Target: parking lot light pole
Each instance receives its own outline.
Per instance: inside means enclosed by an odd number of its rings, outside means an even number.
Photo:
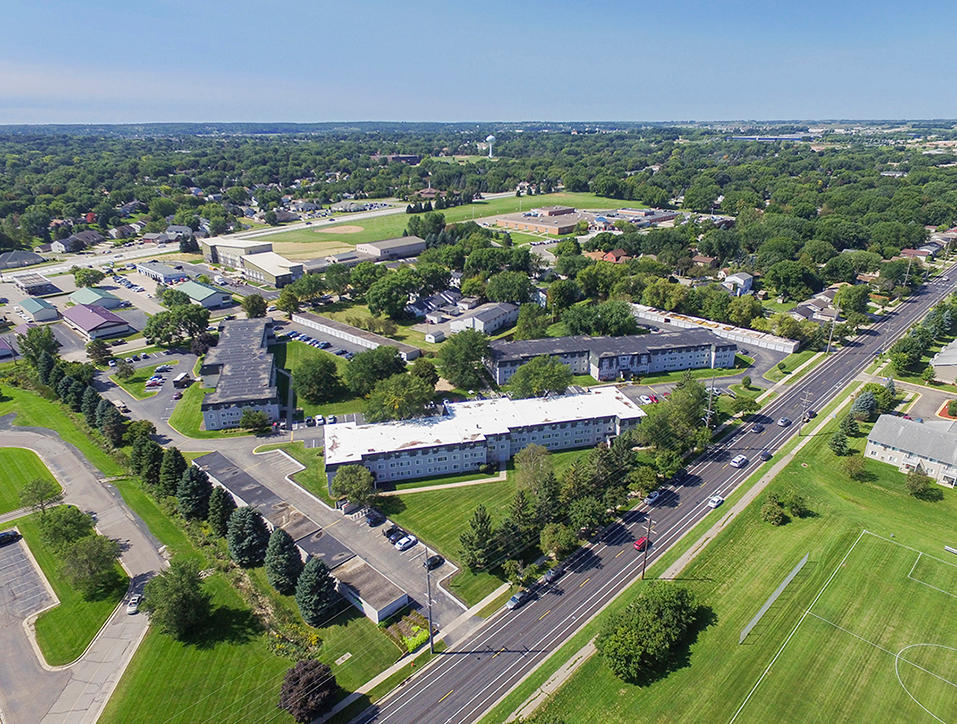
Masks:
[[[426,553],[425,564],[427,579],[428,616],[429,638],[430,653],[434,655],[433,621],[432,616],[432,602],[430,573],[431,573],[428,563],[430,553],[427,544],[424,549]]]

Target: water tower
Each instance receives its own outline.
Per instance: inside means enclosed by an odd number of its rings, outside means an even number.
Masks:
[[[486,139],[486,143],[488,144],[488,157],[491,158],[493,157],[493,145],[495,141],[494,135],[488,135]]]

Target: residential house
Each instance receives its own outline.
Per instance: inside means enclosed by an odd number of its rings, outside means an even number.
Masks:
[[[737,272],[737,273],[725,275],[722,281],[722,286],[732,293],[733,296],[742,296],[747,294],[751,291],[753,283],[753,276],[745,272]]]
[[[44,262],[45,260],[42,256],[32,251],[15,250],[0,253],[0,270],[20,268]]]
[[[944,382],[953,383],[957,382],[957,341],[953,341],[945,346],[932,358],[930,363],[934,370],[935,379]]]
[[[518,305],[502,302],[493,302],[484,304],[454,320],[450,324],[450,331],[454,333],[468,329],[472,329],[488,334],[493,334],[501,329],[514,324],[518,316]]]

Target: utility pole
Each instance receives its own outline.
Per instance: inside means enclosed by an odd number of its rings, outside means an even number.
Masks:
[[[708,409],[706,417],[706,426],[710,428],[711,427],[712,409],[712,402],[714,394],[715,375],[713,374],[711,380],[711,384],[709,390],[708,405]]]
[[[430,554],[428,547],[425,547],[426,553],[425,565],[427,577],[428,616],[429,638],[430,653],[434,655],[433,621],[432,614],[432,601],[431,590],[430,569],[428,565],[428,561]]]
[[[829,353],[832,340],[833,336],[834,327],[836,323],[832,321],[826,350],[825,355]]]
[[[811,389],[806,389],[803,394],[803,398],[802,403],[803,411],[802,418],[804,422],[808,421],[808,413],[810,397],[812,393]]]
[[[641,579],[644,581],[648,550],[651,544],[650,540],[651,524],[653,523],[649,514],[647,518],[646,535],[646,541],[643,553],[642,569],[641,574]]]
[[[905,273],[905,277],[903,286],[905,287],[907,286],[907,282],[913,259],[913,257],[909,257],[908,260],[908,265],[907,269]]]

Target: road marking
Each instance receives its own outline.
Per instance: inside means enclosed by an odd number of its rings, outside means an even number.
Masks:
[[[501,649],[492,656],[493,659],[506,650],[506,648],[504,647]]]
[[[450,690],[447,694],[442,697],[437,703],[440,703],[450,696],[451,694],[455,690]]]
[[[623,554],[624,552],[624,550],[623,550],[616,554],[615,558],[617,558]]]
[[[591,578],[586,578],[580,585],[579,587],[583,587],[590,579]]]
[[[540,621],[541,620],[550,613],[550,609],[540,616],[538,620]]]
[[[333,527],[333,526],[338,524],[341,520],[342,519],[338,520],[337,520],[326,526],[323,527],[326,529]]]

